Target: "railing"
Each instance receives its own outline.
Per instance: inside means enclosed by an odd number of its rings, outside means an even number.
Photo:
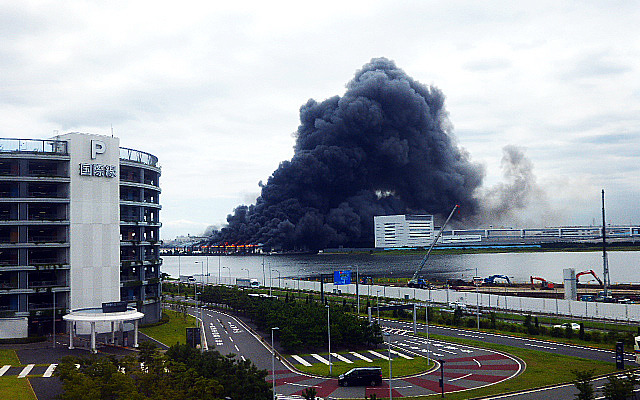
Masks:
[[[0,152],[17,152],[40,153],[67,155],[67,141],[48,140],[26,139],[22,139],[0,138]]]
[[[29,282],[28,288],[32,288],[51,287],[64,287],[68,286],[67,284],[63,282],[59,282],[55,280],[36,280]]]
[[[131,161],[141,163],[155,167],[158,167],[158,158],[155,156],[145,152],[121,147],[120,150],[120,160]]]

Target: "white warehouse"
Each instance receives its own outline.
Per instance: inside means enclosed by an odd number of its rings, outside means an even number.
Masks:
[[[388,216],[374,216],[375,248],[423,247],[429,246],[433,240],[434,236],[434,226],[433,215],[392,215]]]

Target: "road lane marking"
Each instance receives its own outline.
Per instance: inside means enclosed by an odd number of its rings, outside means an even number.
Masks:
[[[29,365],[25,366],[23,370],[19,373],[18,378],[25,378],[31,371],[35,365],[36,364],[27,364]]]
[[[478,366],[479,367],[481,367],[481,364],[477,359],[473,358],[473,362],[474,360]]]
[[[368,350],[369,353],[377,357],[385,360],[389,360],[389,357],[388,357],[373,350]]]
[[[472,375],[474,374],[470,373],[465,375],[455,378],[447,380],[450,382],[452,382],[458,380],[463,379]]]
[[[350,360],[337,353],[331,353],[331,355],[339,360],[344,362],[347,363],[352,363],[354,362]]]
[[[322,363],[326,365],[329,365],[329,361],[321,356],[317,354],[314,353],[310,355]]]
[[[297,355],[292,355],[292,359],[293,358],[301,364],[306,367],[311,367],[312,365],[304,359],[301,357]]]
[[[1,368],[0,369],[0,377],[2,376],[9,370],[11,366],[9,365],[5,365]]]
[[[45,378],[51,377],[58,364],[50,364],[44,373],[43,376]]]
[[[354,356],[359,358],[367,362],[373,362],[373,360],[368,358],[367,357],[360,354],[356,352],[350,352],[350,354],[354,355]]]
[[[399,352],[395,350],[391,350],[391,353],[395,354],[406,359],[411,360],[414,358],[404,354]]]

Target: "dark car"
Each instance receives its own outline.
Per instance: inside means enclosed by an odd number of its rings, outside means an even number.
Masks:
[[[338,381],[339,385],[344,386],[376,386],[382,384],[382,375],[380,367],[363,367],[361,368],[354,368],[344,374],[340,374]]]

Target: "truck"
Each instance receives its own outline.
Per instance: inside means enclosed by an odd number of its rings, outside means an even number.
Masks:
[[[236,281],[236,286],[239,287],[254,288],[258,288],[260,287],[260,283],[257,279],[241,278],[237,278]]]

